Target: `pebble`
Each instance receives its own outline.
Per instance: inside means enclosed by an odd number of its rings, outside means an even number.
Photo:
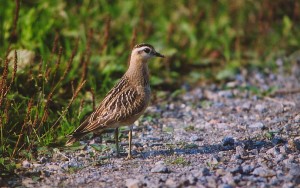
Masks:
[[[200,168],[199,172],[200,174],[198,175],[202,177],[203,176],[209,176],[210,174],[210,172],[208,168],[204,167],[205,168]]]
[[[131,188],[138,188],[142,186],[142,184],[140,180],[134,179],[126,179],[126,187]]]
[[[203,141],[203,138],[202,138],[198,136],[194,135],[190,137],[190,141],[194,142],[197,141]]]
[[[242,173],[243,172],[243,168],[239,165],[236,166],[232,168],[229,168],[229,172],[233,173],[231,174]]]
[[[252,173],[252,174],[262,177],[271,177],[276,175],[276,173],[272,170],[266,169],[263,167],[259,167],[255,169],[254,170]]]
[[[242,170],[244,174],[249,174],[253,171],[254,167],[250,165],[244,165],[243,167],[242,165]]]
[[[170,172],[166,165],[165,165],[163,161],[159,161],[155,163],[155,165],[151,170],[152,173],[168,173]]]
[[[265,127],[263,123],[261,122],[255,122],[257,123],[253,123],[249,125],[249,128],[254,129],[264,129]]]
[[[233,96],[233,94],[231,90],[222,90],[224,91],[219,91],[218,94],[219,97],[230,98],[234,97]]]
[[[267,112],[267,109],[265,105],[261,104],[257,104],[256,106],[255,104],[255,108],[258,112],[263,113]]]
[[[233,146],[235,142],[234,138],[230,136],[227,136],[223,138],[222,143],[223,146]]]
[[[251,107],[251,103],[249,102],[245,102],[247,103],[243,103],[242,108],[243,111],[249,111]]]
[[[165,183],[167,187],[173,188],[174,186],[174,188],[177,187],[177,183],[172,179],[171,178],[167,179]]]
[[[275,145],[282,144],[282,143],[286,143],[286,140],[280,137],[274,137],[271,142]]]
[[[276,156],[280,154],[280,148],[276,147],[273,147],[266,151],[267,154],[271,154],[272,156]]]
[[[236,150],[236,155],[243,156],[244,156],[245,152],[245,150],[242,146],[238,146],[234,149]]]
[[[29,164],[29,161],[26,160],[22,162],[22,167],[25,168],[30,168],[32,166],[30,162]]]
[[[221,185],[217,187],[219,188],[233,188],[233,186],[226,184],[221,184]]]

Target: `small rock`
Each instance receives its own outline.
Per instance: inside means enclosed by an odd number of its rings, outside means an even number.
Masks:
[[[251,125],[250,123],[249,128],[254,129],[264,129],[265,127],[263,123],[261,122],[257,122],[252,124]]]
[[[223,146],[233,146],[235,142],[234,138],[230,136],[227,136],[223,138],[222,143]]]
[[[254,167],[250,165],[244,165],[242,168],[244,174],[249,174],[253,171]]]
[[[57,165],[51,164],[53,165],[47,165],[46,167],[51,171],[57,171],[61,169],[58,165]]]
[[[275,162],[278,163],[284,160],[285,158],[286,157],[282,154],[280,154],[275,157]]]
[[[271,154],[272,156],[276,156],[280,154],[280,149],[277,147],[273,147],[266,151],[267,154]]]
[[[167,187],[172,187],[170,188],[174,187],[178,187],[177,186],[176,182],[172,179],[168,178],[170,179],[167,179],[165,183]]]
[[[272,177],[276,175],[276,173],[272,170],[266,169],[262,167],[259,167],[255,169],[252,173],[252,174],[262,177]]]
[[[295,179],[299,179],[300,182],[300,165],[298,164],[293,163],[290,167],[289,175],[293,176]]]
[[[295,139],[297,140],[293,140],[292,143],[295,149],[300,150],[300,139]]]
[[[293,183],[289,182],[285,183],[282,185],[282,188],[294,188],[295,187]]]
[[[196,179],[198,178],[190,175],[187,177],[187,181],[189,181],[184,184],[188,186],[191,185],[195,185],[198,179]]]
[[[152,173],[168,173],[170,172],[168,168],[165,165],[163,161],[157,161],[159,162],[155,163],[155,165],[151,170]]]
[[[267,110],[266,106],[261,104],[257,104],[255,107],[255,108],[258,112],[263,113],[267,112]]]
[[[233,96],[233,94],[231,90],[222,90],[224,91],[219,91],[218,93],[219,97],[230,98],[234,97]]]
[[[271,142],[275,145],[277,145],[282,143],[286,143],[286,140],[282,139],[284,138],[278,137],[274,137]]]
[[[26,160],[22,162],[22,167],[25,168],[30,168],[32,166],[31,163],[30,163]]]
[[[280,151],[280,153],[285,154],[289,153],[288,152],[288,147],[285,145],[279,147]]]
[[[190,141],[194,142],[195,141],[203,141],[203,138],[199,137],[200,136],[193,135],[192,137],[191,135]]]
[[[208,176],[207,178],[206,176],[207,184],[208,182],[208,187],[217,187],[216,177]]]
[[[300,123],[300,114],[297,115],[297,117],[296,115],[294,119],[295,123]]]
[[[241,107],[243,111],[249,111],[251,107],[251,103],[249,102],[245,102],[247,103],[243,103],[242,107]]]
[[[221,184],[221,185],[217,187],[219,188],[234,188],[230,185],[226,184]]]
[[[236,155],[244,156],[245,152],[245,150],[242,146],[238,146],[234,149],[236,150]]]
[[[204,167],[205,168],[202,168],[199,170],[200,174],[198,174],[202,177],[205,176],[209,176],[210,174],[210,172],[208,168]]]
[[[227,184],[234,185],[235,183],[233,176],[231,173],[226,173],[226,175],[222,177],[222,181]]]
[[[217,123],[216,126],[216,128],[221,129],[228,129],[228,124],[226,123]]]
[[[241,173],[243,172],[243,170],[241,166],[239,165],[238,165],[234,167],[229,169],[229,170],[232,174]]]
[[[215,165],[219,163],[220,162],[220,158],[217,156],[211,156],[209,160],[209,163]]]
[[[22,180],[22,185],[26,187],[35,187],[33,186],[34,184],[34,180],[33,182],[32,178],[26,178]]]
[[[222,176],[226,174],[226,171],[222,168],[216,170],[216,175],[218,176]]]
[[[41,163],[46,163],[47,162],[47,158],[45,157],[41,157],[39,161]]]
[[[126,182],[126,186],[129,188],[138,188],[142,186],[140,180],[134,179],[127,179]]]

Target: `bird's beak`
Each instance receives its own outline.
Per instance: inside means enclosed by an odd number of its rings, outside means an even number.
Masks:
[[[155,51],[153,51],[153,55],[159,57],[164,58],[165,56]]]

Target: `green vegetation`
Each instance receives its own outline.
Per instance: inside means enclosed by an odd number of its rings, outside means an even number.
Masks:
[[[166,160],[166,164],[178,165],[187,166],[191,164],[191,162],[186,160],[185,158],[181,157],[177,157],[173,159],[170,159]]]
[[[300,37],[299,26],[300,14],[299,1],[291,1],[279,0],[275,2],[270,0],[262,1],[232,1],[228,0],[210,1],[185,0],[173,1],[98,1],[88,0],[66,1],[53,0],[45,1],[35,0],[31,1],[25,0],[7,1],[1,0],[0,7],[0,134],[0,166],[4,164],[7,159],[19,157],[30,158],[35,156],[38,147],[53,146],[62,146],[65,140],[65,136],[73,130],[87,114],[91,112],[96,104],[126,70],[131,47],[137,43],[145,42],[153,44],[160,52],[167,56],[163,61],[153,60],[150,65],[152,75],[151,84],[158,90],[166,90],[175,91],[174,96],[184,91],[178,89],[183,82],[194,84],[204,80],[221,80],[229,79],[237,72],[244,68],[275,69],[275,59],[280,56],[287,56],[299,49]],[[28,155],[23,155],[21,151],[26,151]]]

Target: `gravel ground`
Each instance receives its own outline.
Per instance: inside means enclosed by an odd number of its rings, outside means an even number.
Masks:
[[[134,145],[133,150],[134,160],[125,160],[127,148],[127,139],[123,136],[121,145],[123,149],[122,157],[116,157],[110,133],[108,139],[104,139],[101,146],[99,139],[89,140],[74,148],[51,148],[46,152],[42,152],[36,161],[22,161],[22,167],[14,177],[0,179],[5,186],[44,187],[127,187],[131,188],[142,187],[220,187],[224,188],[237,187],[300,187],[300,92],[288,93],[300,87],[300,84],[295,75],[281,75],[253,73],[248,76],[237,75],[234,80],[222,86],[212,84],[204,87],[195,88],[168,99],[159,101],[149,107],[144,117],[139,120],[134,127],[133,141]],[[278,87],[281,91],[271,97],[262,97],[258,95],[267,92],[274,86]],[[122,133],[129,132],[125,128]],[[252,94],[258,89],[258,94]]]

